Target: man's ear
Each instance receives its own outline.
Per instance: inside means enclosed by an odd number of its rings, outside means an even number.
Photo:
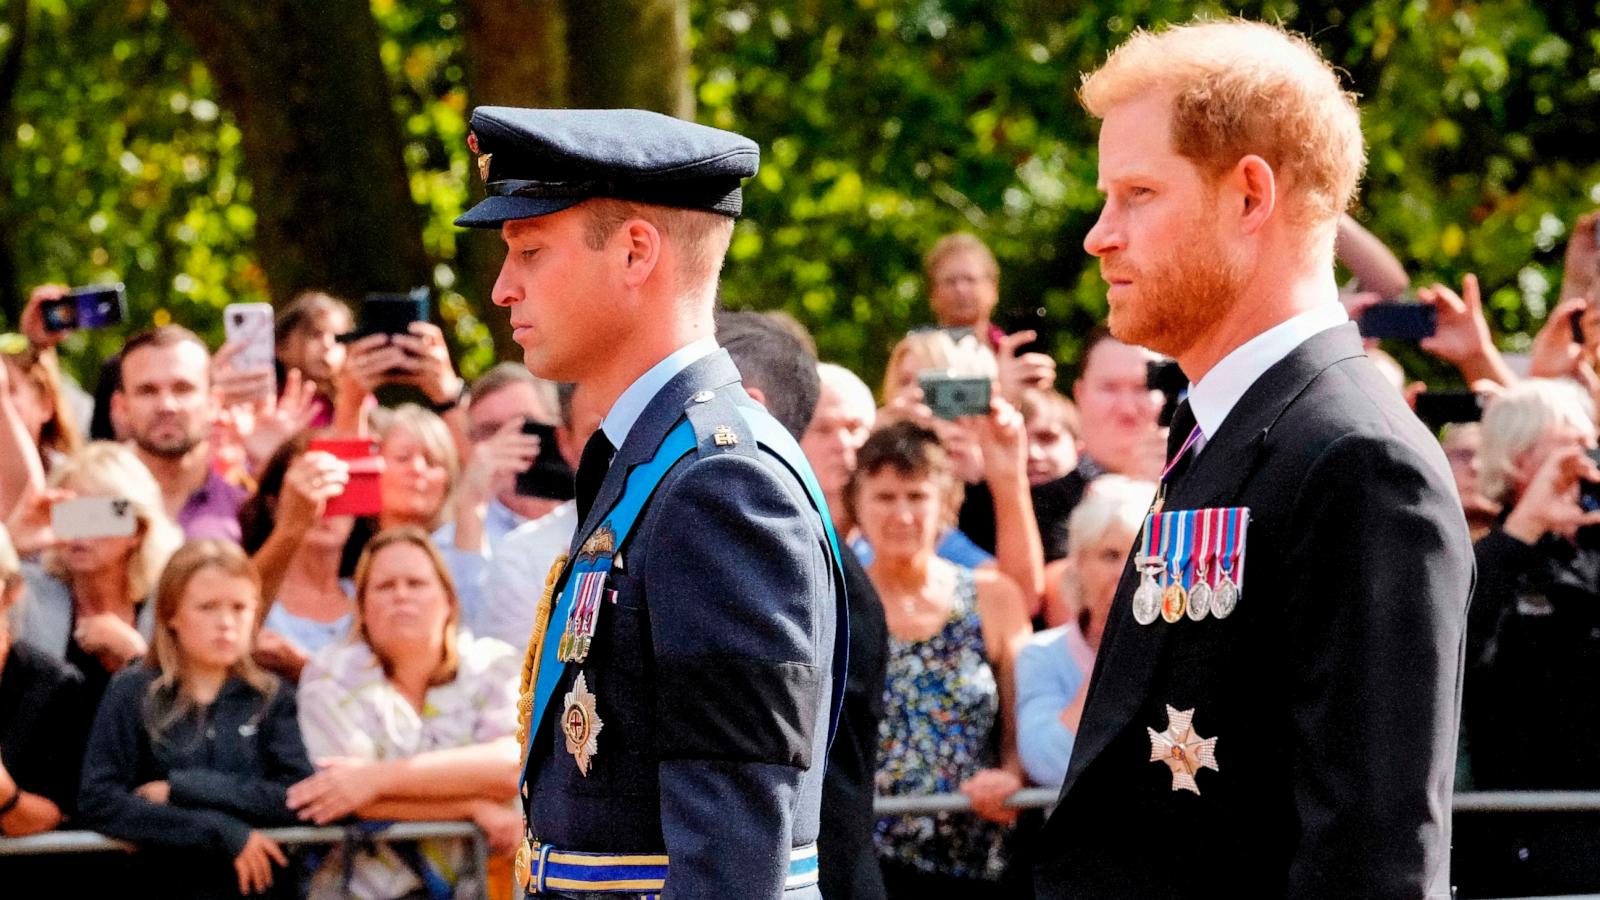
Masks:
[[[643,219],[635,218],[626,221],[618,230],[618,238],[622,243],[621,248],[625,254],[625,266],[621,275],[625,285],[634,289],[642,286],[660,263],[662,250],[662,237],[655,225]]]
[[[764,407],[769,407],[763,391],[758,388],[745,383],[744,388],[746,392],[751,398]]]
[[[1230,185],[1237,194],[1241,203],[1239,211],[1239,222],[1241,230],[1247,234],[1255,234],[1263,228],[1274,212],[1276,204],[1276,178],[1272,167],[1263,158],[1252,154],[1241,158],[1229,176]]]

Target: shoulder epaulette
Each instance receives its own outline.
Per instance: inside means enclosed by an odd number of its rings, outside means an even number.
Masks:
[[[760,451],[755,437],[744,417],[739,411],[732,397],[711,391],[703,391],[693,395],[684,410],[695,433],[697,459],[725,453],[733,453],[750,456],[758,455]]]

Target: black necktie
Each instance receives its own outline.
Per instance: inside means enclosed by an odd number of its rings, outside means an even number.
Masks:
[[[575,497],[579,523],[585,521],[608,471],[615,449],[602,429],[597,429],[586,443],[575,478]]]

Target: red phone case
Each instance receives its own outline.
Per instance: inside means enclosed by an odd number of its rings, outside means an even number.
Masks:
[[[341,515],[370,516],[377,515],[383,511],[380,478],[384,465],[374,442],[363,439],[313,439],[307,449],[326,452],[346,462],[349,467],[349,480],[343,493],[327,500],[324,517]]]

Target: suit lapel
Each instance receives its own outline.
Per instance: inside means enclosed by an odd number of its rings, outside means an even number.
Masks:
[[[1313,336],[1268,370],[1246,392],[1198,456],[1169,488],[1164,509],[1174,510],[1236,505],[1242,490],[1258,466],[1268,434],[1281,415],[1321,372],[1340,360],[1364,355],[1355,325],[1344,325]],[[1166,638],[1174,628],[1192,626],[1185,620],[1173,626],[1159,620],[1147,627],[1133,620],[1130,600],[1138,581],[1130,559],[1123,574],[1102,640],[1082,722],[1061,796],[1065,798],[1081,772],[1123,731],[1145,703],[1150,683],[1163,653]]]
[[[574,534],[571,548],[575,552],[606,517],[619,500],[631,469],[650,460],[663,439],[684,414],[684,409],[694,394],[703,390],[717,390],[740,380],[738,372],[725,350],[718,350],[692,364],[669,381],[651,400],[632,427],[609,468],[587,517]]]

